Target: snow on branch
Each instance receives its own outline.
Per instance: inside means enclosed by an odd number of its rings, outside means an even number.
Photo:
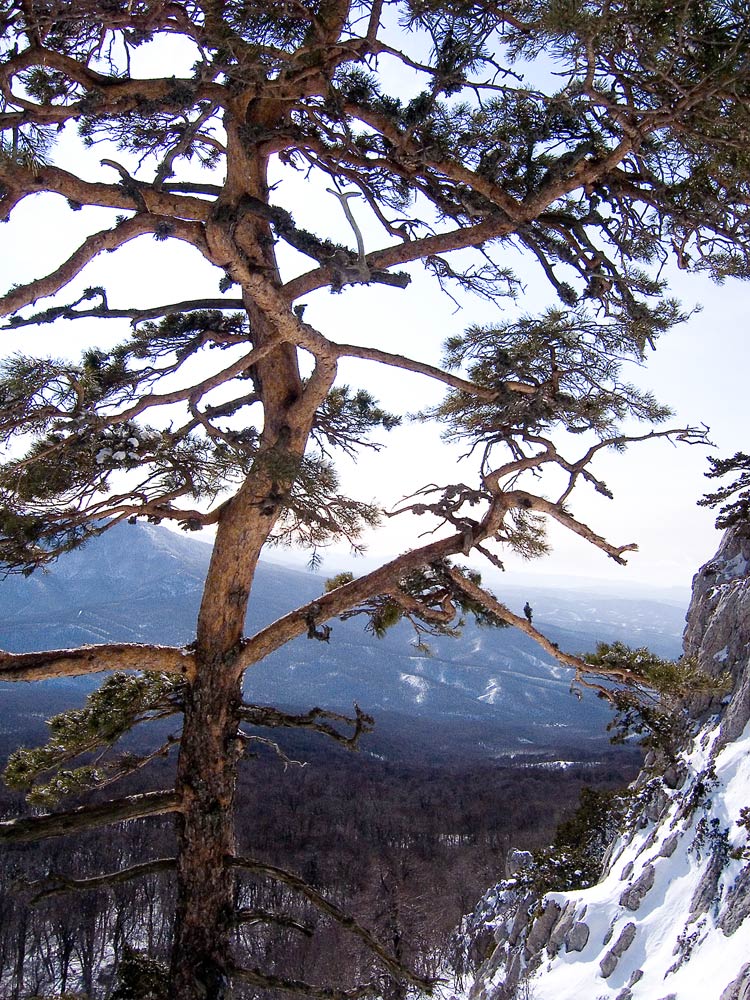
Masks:
[[[122,671],[151,671],[178,675],[189,674],[194,665],[194,654],[178,647],[119,643],[114,644],[83,646],[78,648],[24,653],[0,652],[0,681],[32,681],[63,677],[79,676],[113,670]]]
[[[66,812],[53,813],[4,821],[0,822],[0,843],[23,843],[72,834],[102,826],[181,810],[181,799],[174,791],[164,790],[138,794],[102,803],[82,806]]]

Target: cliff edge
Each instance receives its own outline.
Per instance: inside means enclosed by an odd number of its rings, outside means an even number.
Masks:
[[[685,650],[711,676],[731,675],[732,694],[720,699],[697,698],[688,706],[695,720],[694,737],[670,767],[652,757],[631,790],[625,818],[606,855],[601,880],[590,888],[540,894],[529,889],[528,856],[511,856],[509,876],[490,890],[464,921],[458,935],[459,967],[479,966],[464,994],[473,1000],[750,1000],[750,685],[750,528],[743,526],[728,530],[715,557],[696,573],[684,640]]]

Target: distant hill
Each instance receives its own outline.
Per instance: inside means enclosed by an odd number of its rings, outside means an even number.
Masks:
[[[570,694],[570,674],[545,655],[527,636],[512,629],[486,630],[468,623],[460,639],[431,639],[431,656],[416,651],[409,626],[397,626],[382,641],[369,636],[357,619],[335,624],[329,645],[300,638],[247,672],[246,698],[304,708],[314,705],[345,710],[355,701],[368,711],[409,728],[408,718],[424,719],[420,732],[430,729],[430,720],[464,724],[485,733],[492,752],[555,745],[601,742],[610,712],[594,698],[579,700]],[[20,651],[113,641],[183,644],[193,639],[194,624],[211,546],[152,525],[120,525],[29,578],[9,577],[0,582],[0,648]],[[534,622],[564,649],[577,652],[592,648],[597,640],[621,638],[634,645],[647,645],[663,655],[678,655],[684,610],[672,603],[550,590],[508,587],[498,594],[517,610],[530,598],[535,610]],[[261,563],[255,580],[248,634],[322,592],[324,577],[269,563]],[[92,687],[92,678],[31,687],[2,684],[5,726],[11,725],[14,711],[27,715]]]

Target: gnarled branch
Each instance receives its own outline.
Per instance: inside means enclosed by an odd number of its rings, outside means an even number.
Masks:
[[[388,592],[395,584],[399,577],[410,570],[419,568],[464,551],[465,533],[460,533],[407,552],[390,561],[372,572],[339,587],[296,609],[267,626],[245,641],[238,660],[242,670],[249,667],[293,639],[307,633],[309,616],[312,611],[317,622],[324,622],[345,612],[374,596]],[[474,536],[477,541],[486,537],[477,531]]]
[[[272,706],[246,705],[241,706],[241,720],[252,725],[274,728],[303,728],[324,734],[350,749],[356,749],[361,736],[372,731],[374,724],[374,719],[355,704],[355,718],[316,707],[304,714],[296,715],[286,713]],[[341,732],[327,722],[339,722],[353,727],[353,732],[349,735]]]
[[[40,298],[53,295],[68,284],[101,252],[115,250],[139,236],[157,231],[160,226],[166,226],[170,236],[184,240],[199,248],[203,242],[202,227],[194,223],[188,223],[170,216],[138,215],[120,223],[111,229],[104,230],[87,237],[74,253],[54,271],[41,278],[15,288],[0,298],[0,316],[9,315],[26,306],[34,303]]]
[[[78,648],[24,653],[0,652],[0,681],[34,681],[61,677],[78,676],[115,670],[122,671],[150,671],[177,675],[190,674],[194,667],[195,658],[192,652],[182,648],[152,645],[114,643],[115,644],[83,646]]]
[[[134,325],[140,322],[173,314],[199,310],[241,310],[245,307],[242,299],[210,298],[185,301],[147,308],[114,309],[103,304],[86,309],[76,309],[75,306],[83,300],[79,299],[70,305],[42,311],[25,318],[15,316],[12,322],[7,324],[7,328],[15,329],[20,327],[52,323],[60,319],[72,320],[81,318],[130,319]]]
[[[0,822],[0,842],[11,843],[31,842],[75,833],[105,825],[181,810],[181,799],[174,791],[166,790],[143,793],[101,803],[83,806],[69,811],[22,818]]]
[[[615,668],[609,669],[591,665],[581,657],[563,651],[532,625],[531,621],[514,613],[491,593],[472,581],[463,574],[448,566],[445,571],[459,588],[474,600],[480,602],[498,617],[525,633],[537,643],[550,655],[563,665],[575,670],[575,682],[587,683],[583,680],[583,675],[588,674],[607,677],[616,682],[627,684],[635,684],[642,680],[629,670]],[[595,688],[606,695],[607,689],[602,687]]]
[[[71,892],[76,893],[92,891],[120,884],[146,876],[174,870],[176,865],[175,858],[163,858],[131,866],[127,868],[83,879],[77,879],[59,874],[52,874],[45,879],[35,880],[19,880],[16,887],[29,891],[37,890],[30,899],[31,905],[37,905],[47,899]]]
[[[638,544],[630,543],[616,547],[594,531],[589,526],[573,517],[562,505],[549,501],[544,498],[519,490],[515,490],[511,493],[506,494],[506,498],[511,498],[516,506],[528,510],[533,510],[546,514],[602,551],[620,565],[626,565],[627,561],[623,557],[623,553],[638,550]]]
[[[314,935],[314,928],[283,914],[274,913],[257,909],[241,908],[234,913],[234,921],[237,926],[251,926],[257,924],[272,924],[298,931],[308,937]]]
[[[316,1000],[359,1000],[364,997],[377,995],[380,989],[377,983],[364,984],[347,990],[315,985],[299,980],[292,980],[264,973],[257,969],[248,969],[237,966],[232,966],[229,971],[232,976],[260,989],[268,989],[284,991],[310,997]]]
[[[370,347],[361,347],[349,344],[335,344],[334,347],[337,357],[351,357],[387,365],[427,376],[477,398],[492,401],[498,397],[498,390],[491,390],[432,365],[414,360],[401,355]],[[526,395],[533,395],[538,392],[538,387],[516,381],[509,381],[503,384],[503,390]]]
[[[362,941],[391,973],[398,978],[403,979],[423,990],[430,991],[434,981],[420,977],[404,966],[386,950],[369,931],[297,875],[284,869],[246,857],[232,856],[226,860],[229,865],[280,882],[301,894],[319,910],[331,918],[348,932]]]

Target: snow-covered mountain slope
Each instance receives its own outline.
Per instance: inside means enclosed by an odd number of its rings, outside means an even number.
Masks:
[[[607,852],[601,881],[587,889],[537,895],[525,888],[523,858],[515,860],[520,870],[490,890],[462,926],[463,956],[484,959],[468,992],[470,1000],[738,1000],[750,999],[750,723],[750,529],[728,532],[716,557],[697,574],[686,634],[686,651],[715,675],[729,670],[735,683],[732,696],[725,705],[693,704],[697,733],[674,765],[667,767],[653,757],[633,787],[633,797],[620,833]]]
[[[430,641],[430,656],[415,648],[413,631],[404,622],[379,641],[364,631],[364,622],[358,618],[334,624],[330,643],[311,642],[303,636],[272,655],[247,674],[247,694],[252,700],[305,708],[316,704],[348,712],[354,700],[371,714],[398,713],[407,718],[467,719],[488,726],[486,740],[499,745],[498,752],[523,752],[527,747],[605,745],[609,710],[593,696],[580,701],[570,694],[570,675],[523,633],[513,629],[478,629],[470,620],[459,640],[442,636]],[[0,648],[19,651],[118,641],[182,644],[194,639],[195,620],[210,553],[210,546],[156,526],[120,524],[31,578],[11,577],[0,581]],[[593,649],[597,641],[624,638],[625,621],[635,623],[634,641],[668,656],[677,653],[684,609],[678,605],[602,595],[600,602],[589,594],[511,587],[499,593],[518,613],[530,599],[538,626],[566,652]],[[254,584],[248,633],[320,595],[326,577],[262,562]],[[6,692],[7,707],[18,694]]]

